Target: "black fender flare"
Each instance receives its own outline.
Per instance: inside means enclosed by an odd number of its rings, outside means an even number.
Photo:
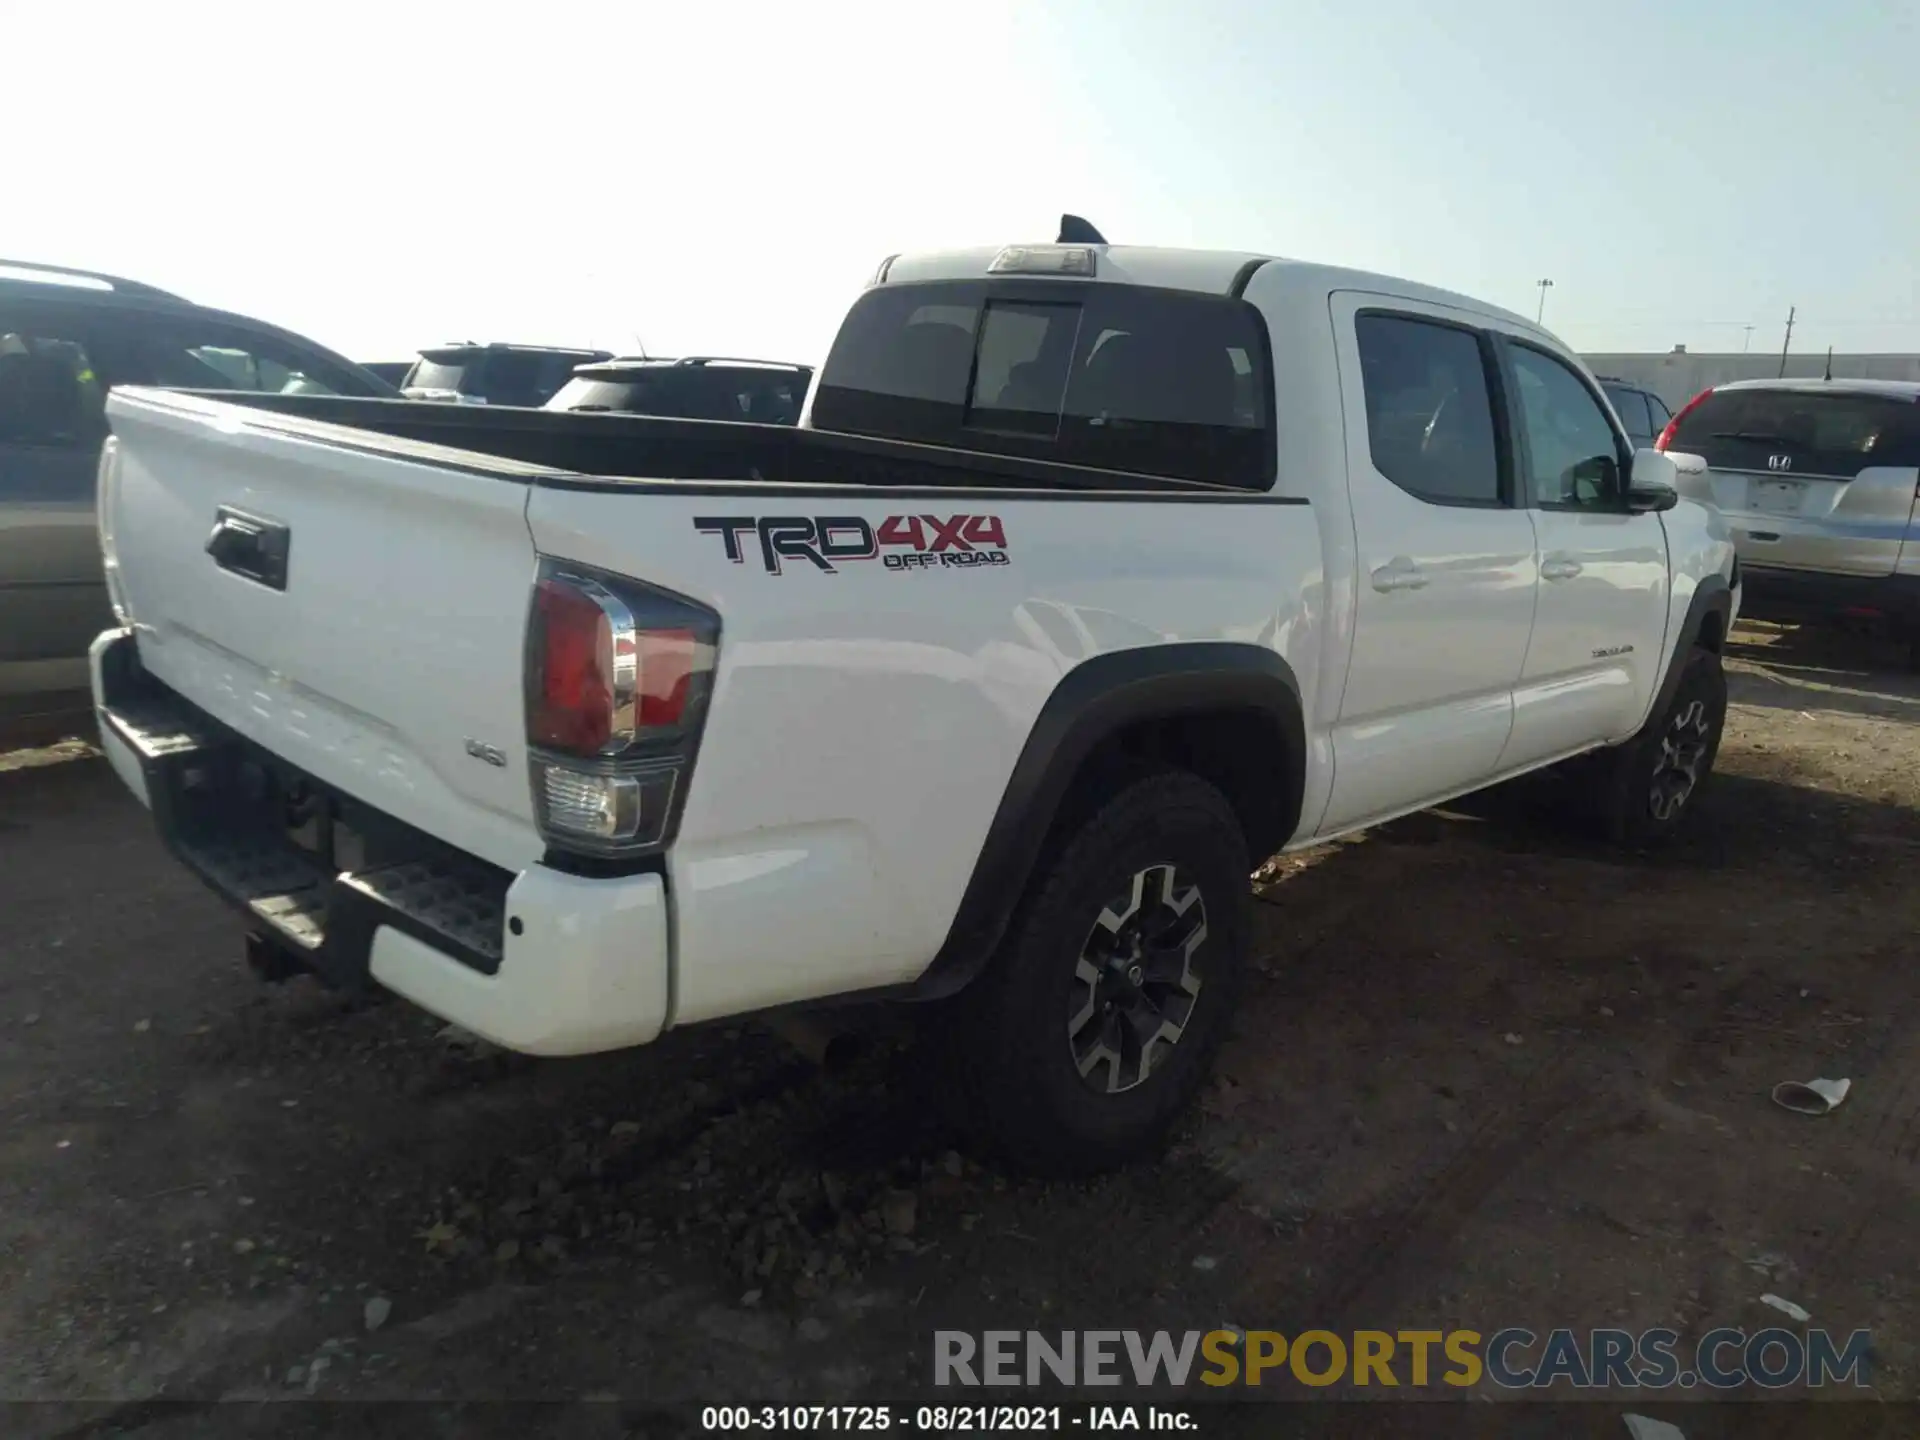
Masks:
[[[1719,574],[1704,577],[1697,585],[1678,630],[1675,643],[1668,656],[1666,670],[1646,721],[1651,725],[1665,714],[1679,685],[1686,663],[1700,636],[1709,616],[1719,616],[1721,637],[1724,641],[1732,606],[1732,592],[1728,580]]]
[[[910,992],[913,999],[939,999],[960,990],[982,970],[1003,939],[1075,776],[1096,747],[1132,725],[1190,714],[1251,709],[1271,719],[1285,739],[1291,792],[1280,799],[1282,841],[1298,826],[1305,766],[1305,728],[1297,678],[1285,659],[1270,648],[1240,641],[1173,642],[1106,653],[1084,660],[1060,679],[1039,712],[1009,779],[944,944]]]

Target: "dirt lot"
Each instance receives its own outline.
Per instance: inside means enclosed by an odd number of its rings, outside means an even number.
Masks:
[[[1718,778],[1686,844],[1657,860],[1622,860],[1556,823],[1553,784],[1531,783],[1281,863],[1260,893],[1259,972],[1203,1113],[1164,1162],[1094,1184],[1048,1187],[1006,1180],[964,1161],[917,1118],[909,1059],[883,1051],[831,1079],[752,1030],[695,1030],[636,1053],[548,1063],[472,1051],[402,1004],[355,1008],[305,982],[263,988],[241,967],[238,922],[167,859],[102,762],[73,747],[0,759],[0,1398],[48,1402],[7,1411],[10,1433],[200,1435],[213,1423],[288,1434],[304,1417],[368,1434],[378,1413],[317,1405],[207,1407],[216,1400],[612,1398],[553,1434],[673,1433],[654,1407],[787,1397],[842,1402],[927,1388],[934,1328],[1477,1328],[1671,1324],[1685,1333],[1778,1320],[1756,1297],[1776,1291],[1834,1330],[1872,1329],[1879,1399],[1920,1399],[1920,992],[1910,970],[1920,903],[1920,686],[1866,642],[1750,629],[1737,636],[1733,711]],[[1829,1119],[1802,1119],[1768,1104],[1776,1080],[1850,1076],[1854,1097]],[[454,1429],[416,1409],[405,1433],[463,1433],[495,1423],[474,1411]],[[1320,1433],[1301,1406],[1258,1433]],[[1621,1435],[1616,1396],[1588,1408]],[[367,1301],[390,1312],[369,1334]]]

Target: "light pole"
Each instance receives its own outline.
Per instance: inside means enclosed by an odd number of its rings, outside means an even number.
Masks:
[[[1541,323],[1544,311],[1544,304],[1547,290],[1553,286],[1554,282],[1550,279],[1543,278],[1536,282],[1540,295],[1536,313],[1536,324]]]

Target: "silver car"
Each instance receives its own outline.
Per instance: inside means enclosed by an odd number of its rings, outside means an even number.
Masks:
[[[1916,525],[1915,500],[1920,484],[1920,383],[1904,381],[1783,379],[1734,382],[1707,390],[1683,407],[1659,439],[1659,449],[1704,457],[1709,468],[1702,474],[1682,473],[1682,488],[1720,508],[1731,527],[1745,582],[1744,612],[1764,618],[1797,619],[1842,615],[1882,619],[1907,640],[1920,643],[1920,525]]]
[[[105,427],[104,394],[116,382],[212,389],[397,397],[394,387],[314,343],[265,323],[201,307],[145,285],[86,272],[0,260],[0,750],[91,729],[87,647],[112,622],[95,525],[95,476]]]

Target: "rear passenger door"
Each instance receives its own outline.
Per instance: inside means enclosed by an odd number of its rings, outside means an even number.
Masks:
[[[1540,586],[1532,637],[1516,692],[1513,735],[1500,764],[1504,770],[1530,765],[1633,733],[1641,723],[1658,682],[1668,613],[1669,566],[1665,530],[1658,513],[1629,513],[1624,496],[1634,448],[1615,426],[1595,388],[1563,357],[1518,338],[1502,341],[1522,491],[1532,508],[1540,559]]]
[[[1341,829],[1474,787],[1494,773],[1511,730],[1513,699],[1532,627],[1537,579],[1533,524],[1517,499],[1493,340],[1460,311],[1387,297],[1343,291],[1330,297],[1347,433],[1348,487],[1359,567],[1354,639],[1334,743],[1336,774],[1322,831]]]

